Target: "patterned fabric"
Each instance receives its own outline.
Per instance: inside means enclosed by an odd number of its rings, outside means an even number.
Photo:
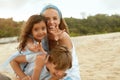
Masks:
[[[38,54],[32,54],[30,55],[26,55],[26,59],[28,62],[29,63],[25,69],[25,74],[30,75],[30,77],[33,73],[34,66],[33,68],[34,64],[34,62],[36,58],[37,55],[40,55]],[[41,72],[39,80],[49,80],[50,77],[50,73],[47,71],[46,66],[44,66]]]
[[[10,56],[4,63],[0,65],[0,69],[5,69],[7,67],[11,60],[12,60],[16,57],[22,55],[37,54],[31,51],[26,47],[26,50],[24,51],[19,52],[21,51],[17,51]],[[41,43],[42,41],[42,45],[45,51],[48,51],[48,46],[47,37],[44,37],[46,38],[42,39]],[[25,66],[26,66],[26,62],[25,64],[23,63],[21,64],[20,65],[22,69],[23,71]],[[36,44],[37,43],[32,36],[28,36],[33,40],[34,44]]]

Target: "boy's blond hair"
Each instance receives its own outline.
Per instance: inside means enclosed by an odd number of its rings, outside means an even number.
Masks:
[[[64,70],[68,69],[72,67],[72,58],[71,53],[67,47],[63,46],[61,46],[57,45],[55,48],[50,51],[49,55],[50,55],[48,60],[51,64],[52,63],[56,65],[55,69],[58,70]]]

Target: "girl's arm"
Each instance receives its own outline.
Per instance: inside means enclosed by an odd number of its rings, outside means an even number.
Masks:
[[[60,36],[59,34],[60,39],[59,37],[58,44],[61,45],[65,45],[70,51],[73,47],[72,42],[69,35],[67,34],[69,33],[63,32]]]
[[[14,71],[18,76],[20,79],[24,78],[26,75],[22,70],[20,66],[20,62],[21,63],[27,62],[25,56],[23,55],[19,56],[18,56],[11,61],[10,64]]]

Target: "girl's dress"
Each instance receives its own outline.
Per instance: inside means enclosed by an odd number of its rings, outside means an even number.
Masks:
[[[24,51],[18,51],[13,54],[1,65],[0,64],[1,67],[0,68],[3,69],[4,69],[6,65],[7,67],[10,62],[12,60],[16,57],[21,55],[25,55],[36,54],[41,54],[41,52],[37,52],[37,53],[30,51],[26,46],[26,50]],[[42,39],[41,43],[42,41],[42,46],[44,50],[48,52],[48,46],[47,37],[46,37],[43,39]],[[21,63],[20,65],[22,70],[25,71],[25,70],[28,65],[28,63]],[[28,36],[33,40],[34,44],[37,44],[37,42],[32,36]],[[32,65],[32,67],[33,67],[33,66]]]

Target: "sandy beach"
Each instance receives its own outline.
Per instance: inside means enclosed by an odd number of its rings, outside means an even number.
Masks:
[[[113,33],[97,35],[82,36],[78,37],[71,37],[72,40],[74,44],[76,49],[79,62],[80,71],[81,79],[84,80],[120,80],[120,34],[119,32],[117,33]],[[12,54],[17,50],[16,48],[18,44],[17,42],[11,42],[13,43],[1,44],[0,45],[0,64],[1,64]],[[12,78],[14,76],[12,72],[6,70],[1,72],[7,75]],[[7,68],[10,69],[10,68],[11,67]],[[13,78],[12,80],[14,80]]]

